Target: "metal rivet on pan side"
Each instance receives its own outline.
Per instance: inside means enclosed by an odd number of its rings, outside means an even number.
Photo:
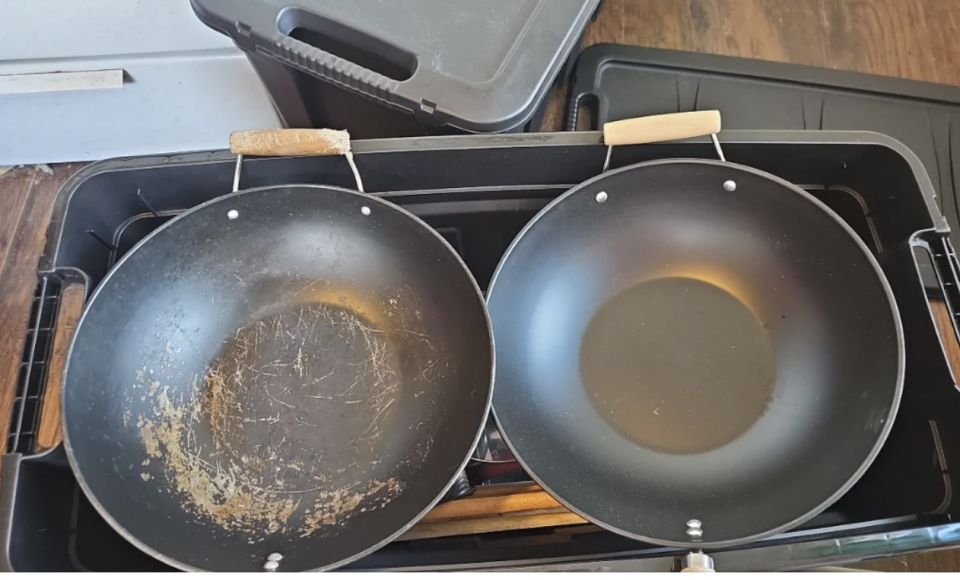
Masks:
[[[371,214],[371,210],[368,206],[363,206],[361,209],[361,213],[366,216],[368,216]]]
[[[236,210],[229,210],[227,214],[228,219],[233,220],[238,218],[240,213]]]
[[[600,191],[602,192],[597,193],[595,197],[595,200],[599,203],[604,203],[608,198],[608,194],[604,191]]]
[[[702,536],[703,532],[701,528],[702,528],[702,523],[698,520],[692,519],[686,522],[687,527],[686,534],[694,538],[698,538]]]
[[[726,191],[731,192],[735,191],[737,188],[737,183],[732,180],[728,180],[724,182],[723,186]]]
[[[275,552],[268,555],[266,561],[263,566],[263,570],[268,572],[272,572],[278,570],[279,566],[279,562],[283,559],[283,555]]]

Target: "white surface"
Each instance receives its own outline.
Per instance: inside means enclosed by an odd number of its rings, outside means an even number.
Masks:
[[[122,88],[107,90],[64,90],[0,95],[0,166],[22,164],[99,160],[103,158],[226,148],[230,131],[280,127],[280,123],[266,91],[241,51],[226,37],[204,26],[194,15],[187,0],[2,0],[0,23],[0,76],[10,78],[21,75],[124,70]]]
[[[0,75],[0,95],[11,94],[44,93],[83,90],[105,90],[122,88],[124,72],[122,69],[109,70],[24,74]]]

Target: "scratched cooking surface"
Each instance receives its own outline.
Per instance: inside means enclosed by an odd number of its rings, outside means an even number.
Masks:
[[[587,28],[584,45],[611,42],[754,58],[850,70],[960,86],[960,15],[947,0],[805,0],[604,0],[598,19]],[[61,184],[83,164],[54,166],[51,174],[32,168],[13,169],[0,176],[0,426],[6,431],[22,342],[35,286],[35,270],[54,197]],[[865,565],[877,570],[960,571],[960,549],[881,560]],[[566,87],[552,90],[543,130],[559,130],[562,124]],[[951,360],[955,368],[960,368],[960,351],[951,339]]]
[[[193,377],[203,388],[171,389],[148,368],[139,369],[132,394],[153,402],[153,412],[123,419],[125,423],[135,420],[149,457],[143,462],[141,478],[163,477],[186,498],[185,509],[199,517],[206,517],[224,528],[263,538],[292,526],[304,538],[328,525],[340,524],[361,512],[383,508],[398,496],[405,484],[393,475],[397,468],[381,458],[386,454],[381,436],[398,419],[387,411],[395,403],[400,385],[400,355],[381,329],[371,328],[352,311],[329,304],[311,304],[269,312],[228,337],[203,377]],[[351,434],[350,424],[342,424],[345,417],[359,425],[367,425],[348,448],[327,430],[317,431],[318,424],[341,425],[337,432]]]

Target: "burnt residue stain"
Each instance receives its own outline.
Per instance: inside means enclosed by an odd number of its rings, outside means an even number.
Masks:
[[[351,488],[340,489],[330,492],[321,492],[317,497],[312,507],[306,509],[303,525],[298,529],[301,537],[307,537],[326,526],[341,524],[358,514],[384,507],[392,501],[402,490],[402,485],[395,477],[382,481],[369,481]]]
[[[729,443],[751,427],[764,412],[771,399],[775,375],[771,339],[765,327],[739,299],[712,283],[689,278],[673,277],[640,283],[605,302],[589,323],[581,348],[580,372],[591,401],[599,413],[611,425],[640,446],[667,453],[683,454],[707,451]]]
[[[199,436],[202,424],[201,405],[198,397],[176,400],[170,397],[168,386],[156,398],[157,409],[154,420],[140,419],[140,432],[149,455],[163,461],[167,483],[183,496],[189,511],[206,516],[227,529],[244,531],[259,535],[266,535],[283,529],[285,522],[298,506],[300,498],[278,497],[274,494],[258,493],[255,483],[240,466],[223,461],[202,444]]]
[[[312,303],[283,307],[264,314],[227,337],[203,376],[197,376],[188,388],[171,389],[145,370],[138,374],[139,395],[152,403],[154,413],[139,417],[137,425],[148,456],[161,461],[162,469],[144,477],[145,482],[161,473],[183,500],[184,508],[227,529],[248,533],[252,542],[278,532],[293,530],[304,536],[389,505],[406,487],[382,462],[390,441],[383,438],[399,419],[409,344],[430,345],[418,350],[431,354],[414,366],[419,378],[443,369],[428,338],[413,326],[391,325],[384,329],[358,312],[339,303]],[[390,311],[398,306],[387,301],[383,321],[405,318]]]
[[[689,6],[689,11],[695,30],[699,34],[704,34],[708,32],[710,28],[710,22],[709,17],[700,0],[691,0]]]

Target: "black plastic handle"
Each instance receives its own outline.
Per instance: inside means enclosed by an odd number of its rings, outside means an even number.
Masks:
[[[569,98],[564,127],[564,131],[576,131],[578,128],[578,118],[581,106],[585,105],[591,108],[591,116],[589,130],[596,130],[600,129],[597,122],[598,116],[597,108],[599,105],[599,100],[596,95],[589,93],[582,93],[574,95]]]
[[[396,92],[400,84],[413,76],[418,65],[416,56],[405,50],[344,23],[320,15],[298,6],[290,6],[281,10],[276,21],[279,34],[273,38],[275,52],[273,56],[290,66],[320,77],[330,82],[373,98],[391,102],[390,95]]]
[[[330,82],[347,89],[359,92],[367,96],[388,103],[393,101],[388,97],[397,91],[400,82],[370,70],[298,40],[287,36],[280,36],[277,45],[279,50],[276,56],[287,65],[321,77]]]

